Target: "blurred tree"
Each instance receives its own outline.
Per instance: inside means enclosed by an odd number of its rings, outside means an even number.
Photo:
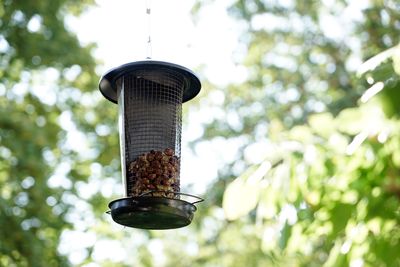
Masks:
[[[109,168],[97,175],[106,177],[119,168],[112,154],[118,154],[117,138],[106,133],[114,131],[112,116],[102,116],[115,111],[106,107],[98,108],[92,105],[100,99],[97,89],[98,77],[94,71],[96,64],[91,54],[93,45],[82,46],[74,34],[66,28],[66,17],[78,15],[95,2],[91,0],[28,1],[0,0],[0,226],[0,266],[68,266],[70,261],[58,251],[60,236],[64,229],[71,228],[76,221],[87,219],[90,208],[76,215],[76,205],[82,206],[81,195],[77,194],[78,184],[85,184],[89,177],[93,176],[91,169],[93,162],[97,160]],[[97,203],[103,199],[96,195],[83,197]],[[110,153],[103,153],[107,143],[112,143],[110,147],[116,149]],[[105,125],[99,123],[99,117],[103,117],[102,121]],[[105,210],[106,205],[95,208]]]
[[[400,248],[399,236],[400,205],[399,154],[400,138],[399,134],[400,120],[384,112],[387,105],[387,90],[400,90],[400,76],[395,70],[393,62],[397,62],[399,46],[374,56],[361,67],[368,72],[359,72],[370,80],[379,76],[382,68],[386,68],[388,75],[376,81],[361,97],[360,106],[344,109],[335,117],[327,112],[309,116],[307,124],[294,127],[290,130],[282,131],[282,127],[272,128],[269,134],[275,145],[271,150],[271,156],[265,161],[252,167],[228,186],[225,192],[223,205],[228,219],[236,220],[255,209],[255,220],[261,224],[261,231],[269,233],[273,236],[263,236],[260,241],[266,253],[278,254],[281,261],[293,260],[300,266],[396,266],[400,264],[397,252]],[[280,158],[279,164],[272,166],[276,158]],[[381,84],[381,93],[375,90]],[[252,194],[246,194],[247,190],[251,190]]]
[[[284,1],[239,1],[234,1],[229,11],[247,27],[241,38],[242,46],[235,60],[247,68],[247,81],[224,88],[208,88],[209,93],[219,90],[224,94],[223,106],[214,105],[211,97],[202,101],[199,108],[213,110],[210,124],[206,125],[204,138],[197,140],[195,147],[203,141],[224,138],[233,145],[238,138],[243,141],[237,148],[236,158],[221,168],[218,180],[211,185],[206,197],[210,206],[203,213],[203,220],[196,226],[198,253],[183,260],[175,258],[167,266],[220,266],[393,266],[400,265],[396,252],[400,250],[399,235],[399,167],[398,163],[399,131],[399,51],[400,5],[395,1]],[[191,239],[185,238],[178,250],[169,244],[168,252],[183,251]],[[202,13],[202,6],[212,1],[198,1],[195,11]],[[264,155],[266,159],[257,161],[252,153]]]
[[[399,7],[395,1],[369,1],[362,3],[339,1],[316,2],[278,1],[235,1],[230,8],[231,13],[246,28],[240,39],[242,45],[235,56],[236,61],[247,68],[247,81],[241,84],[234,84],[224,88],[215,88],[224,94],[223,107],[214,105],[211,98],[203,100],[203,108],[211,106],[213,117],[209,118],[210,123],[205,126],[204,138],[211,140],[215,137],[222,137],[227,140],[243,140],[235,158],[220,170],[219,190],[213,190],[217,202],[221,203],[223,190],[225,186],[225,179],[230,179],[244,170],[244,166],[250,163],[248,155],[257,144],[270,142],[268,131],[274,127],[279,127],[283,130],[305,123],[309,115],[318,112],[329,112],[335,117],[343,108],[355,106],[369,84],[360,81],[356,75],[357,67],[366,60],[381,51],[386,50],[400,41],[398,34],[400,20]],[[198,1],[195,10],[201,13],[201,6],[210,4],[210,1]],[[380,73],[391,75],[384,67]],[[281,123],[270,123],[277,121]]]
[[[90,54],[93,45],[82,46],[74,35],[66,29],[65,18],[79,14],[94,1],[24,1],[0,0],[0,185],[0,266],[67,266],[72,264],[61,253],[68,244],[60,244],[60,235],[79,222],[80,232],[97,233],[96,240],[118,239],[119,249],[125,249],[127,257],[123,262],[106,258],[100,266],[320,266],[395,266],[400,264],[396,255],[399,248],[399,128],[398,109],[399,65],[398,48],[393,46],[399,43],[400,7],[395,1],[248,1],[234,0],[229,12],[246,26],[236,61],[247,69],[247,81],[219,89],[205,82],[205,90],[211,94],[218,91],[224,95],[223,106],[215,105],[209,97],[198,101],[199,110],[212,110],[211,123],[205,125],[204,137],[193,144],[195,148],[200,142],[223,138],[233,144],[240,139],[235,159],[221,166],[219,178],[206,193],[207,201],[196,214],[196,219],[190,227],[170,232],[124,230],[114,231],[107,223],[100,220],[107,203],[100,188],[110,189],[119,175],[118,140],[114,121],[116,109],[113,105],[98,105],[102,98],[96,89],[98,78],[94,71],[95,63]],[[79,265],[92,265],[93,244],[82,245]],[[251,153],[259,153],[261,148],[266,159],[255,160]],[[356,72],[360,64],[368,59],[366,63]],[[210,1],[198,1],[203,5]]]

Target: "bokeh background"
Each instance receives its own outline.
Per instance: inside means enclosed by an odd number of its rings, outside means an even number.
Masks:
[[[30,1],[0,0],[0,266],[111,266],[353,266],[400,266],[400,2],[393,0],[334,1],[254,0],[196,1],[60,0]],[[202,80],[203,88],[199,96],[184,105],[182,168],[183,191],[200,195],[207,200],[199,206],[192,224],[186,228],[164,231],[149,231],[120,227],[106,214],[108,202],[122,196],[117,120],[117,107],[103,98],[97,88],[100,77],[108,69],[130,61],[142,60],[150,54],[153,59],[170,61],[193,69]],[[151,34],[151,54],[147,41]],[[146,8],[151,8],[151,15],[146,15]]]

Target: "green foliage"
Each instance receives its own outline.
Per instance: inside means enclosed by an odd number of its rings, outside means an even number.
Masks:
[[[395,266],[400,264],[395,252],[400,250],[398,239],[400,231],[399,162],[399,69],[398,30],[400,11],[396,1],[370,1],[364,6],[352,6],[354,16],[360,8],[360,18],[344,17],[351,5],[350,1],[323,2],[279,1],[234,1],[230,13],[248,26],[241,40],[247,47],[240,62],[248,69],[248,79],[244,84],[231,85],[224,89],[225,98],[223,109],[226,114],[236,114],[239,126],[220,116],[213,118],[205,130],[205,139],[222,137],[232,140],[242,136],[247,143],[239,148],[236,160],[221,168],[219,179],[210,188],[207,196],[224,209],[224,217],[219,207],[210,207],[213,212],[203,215],[205,221],[210,220],[209,224],[200,226],[198,234],[201,251],[208,251],[210,258],[192,257],[192,266],[198,262],[206,266]],[[253,143],[269,144],[263,162],[253,162],[246,158],[246,151]],[[221,241],[231,250],[237,249],[236,262],[228,262],[229,255],[220,247]],[[249,168],[236,178],[235,169],[245,162]],[[327,29],[326,18],[330,24],[340,23],[342,31],[336,28]],[[207,229],[213,233],[204,243],[200,237],[207,236]],[[201,4],[197,4],[195,12],[201,12]],[[355,59],[366,62],[359,67]],[[218,255],[218,262],[214,259],[213,252]],[[270,166],[260,171],[260,166]],[[241,248],[242,243],[250,245]],[[244,255],[252,255],[251,260]],[[205,4],[210,1],[198,1]]]
[[[385,263],[390,266],[399,264],[397,257],[391,254],[390,250],[398,250],[400,246],[396,239],[400,232],[398,225],[400,208],[398,170],[392,158],[398,154],[399,134],[400,121],[384,119],[383,113],[379,125],[373,120],[365,121],[355,134],[354,128],[349,131],[343,125],[347,124],[348,116],[340,116],[349,110],[344,109],[336,118],[328,119],[327,114],[320,114],[310,117],[310,121],[320,121],[318,125],[310,122],[310,127],[303,128],[302,135],[292,135],[298,129],[294,128],[286,133],[279,133],[282,137],[277,141],[279,149],[270,153],[283,155],[286,160],[263,178],[263,182],[268,185],[262,191],[265,196],[260,198],[256,211],[257,221],[262,221],[266,228],[273,224],[280,230],[280,235],[269,241],[277,244],[270,249],[274,250],[279,249],[297,258],[296,262],[303,267],[326,262],[326,266],[346,266],[350,262],[362,259],[368,264],[375,266]],[[374,112],[375,103],[367,107],[352,109],[353,115],[364,116],[363,112]],[[275,213],[278,217],[292,216],[290,223],[277,219]],[[284,177],[280,175],[278,167],[289,170]],[[321,135],[319,130],[328,124],[330,128]],[[379,242],[379,249],[375,247],[362,247],[366,244],[375,244]],[[299,240],[308,240],[306,246],[299,246]],[[293,142],[296,144],[295,148],[283,149]],[[291,214],[286,208],[291,207]],[[389,254],[384,253],[385,248]]]
[[[94,45],[82,46],[76,36],[66,28],[65,17],[79,14],[94,1],[21,1],[5,0],[0,2],[0,187],[0,266],[70,266],[69,260],[57,250],[63,230],[74,227],[74,220],[70,219],[79,198],[85,197],[78,194],[79,184],[87,183],[92,174],[91,165],[100,154],[98,161],[106,166],[111,165],[109,172],[114,172],[119,167],[111,164],[113,155],[103,155],[108,142],[116,144],[116,140],[107,136],[98,137],[95,133],[95,127],[100,120],[98,116],[109,117],[108,125],[112,125],[110,116],[102,116],[106,112],[113,113],[107,107],[95,108],[89,105],[97,102],[96,97],[92,97],[93,90],[97,94],[98,77],[94,71],[96,64],[90,53]],[[80,129],[84,130],[84,136],[92,143],[92,155],[89,160],[81,150],[70,146],[72,132],[78,133]],[[95,145],[100,139],[105,147]],[[94,99],[89,103],[81,100],[87,98]],[[94,209],[104,209],[106,205]],[[98,108],[99,114],[95,113]]]
[[[95,233],[97,244],[106,240],[126,251],[126,259],[105,259],[98,263],[103,266],[399,266],[400,164],[399,76],[400,72],[399,40],[400,10],[396,1],[371,1],[365,6],[352,5],[349,1],[233,1],[229,12],[247,27],[240,40],[244,48],[236,59],[247,71],[247,81],[218,89],[204,80],[204,97],[193,104],[187,112],[196,112],[204,108],[215,110],[204,127],[204,136],[192,144],[194,149],[200,143],[222,138],[229,141],[241,140],[234,160],[221,167],[218,178],[209,188],[192,224],[187,228],[171,231],[145,231],[117,228],[104,213],[107,203],[117,190],[106,191],[119,181],[119,144],[115,125],[116,107],[103,101],[97,90],[98,77],[94,71],[96,64],[91,55],[93,44],[83,47],[75,35],[66,29],[65,17],[82,13],[94,1],[22,1],[0,0],[0,266],[67,266],[71,265],[61,248],[60,237],[67,229],[74,231],[79,223],[79,232]],[[251,145],[267,144],[266,158],[256,162],[247,156]],[[93,264],[94,244],[82,248],[85,254],[80,266]],[[222,105],[213,103],[212,94],[217,91],[225,95]],[[194,10],[199,16],[203,5],[214,3],[207,0],[196,3]],[[329,23],[338,23],[342,28],[326,29]],[[357,62],[365,62],[356,73]]]

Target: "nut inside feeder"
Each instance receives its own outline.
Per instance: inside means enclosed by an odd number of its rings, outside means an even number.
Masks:
[[[119,124],[122,172],[125,191],[125,197],[112,201],[109,206],[112,217],[114,221],[125,226],[147,229],[169,229],[182,227],[190,224],[196,210],[195,203],[202,201],[200,198],[186,194],[180,192],[181,135],[182,121],[182,103],[191,99],[199,93],[201,86],[200,82],[196,75],[188,69],[178,65],[159,61],[140,61],[123,65],[108,72],[101,78],[99,86],[101,92],[110,102],[118,103],[119,109]],[[190,202],[182,199],[182,196],[190,197],[195,200]]]

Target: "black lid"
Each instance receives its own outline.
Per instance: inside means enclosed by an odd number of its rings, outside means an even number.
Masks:
[[[113,103],[117,103],[117,87],[116,83],[117,79],[124,75],[136,70],[141,70],[146,69],[154,71],[158,69],[167,68],[182,74],[185,80],[184,82],[183,103],[195,97],[199,93],[201,88],[201,84],[199,78],[189,69],[179,65],[167,62],[148,60],[145,61],[140,61],[128,63],[112,69],[102,76],[101,80],[100,78],[99,88],[104,97]]]

